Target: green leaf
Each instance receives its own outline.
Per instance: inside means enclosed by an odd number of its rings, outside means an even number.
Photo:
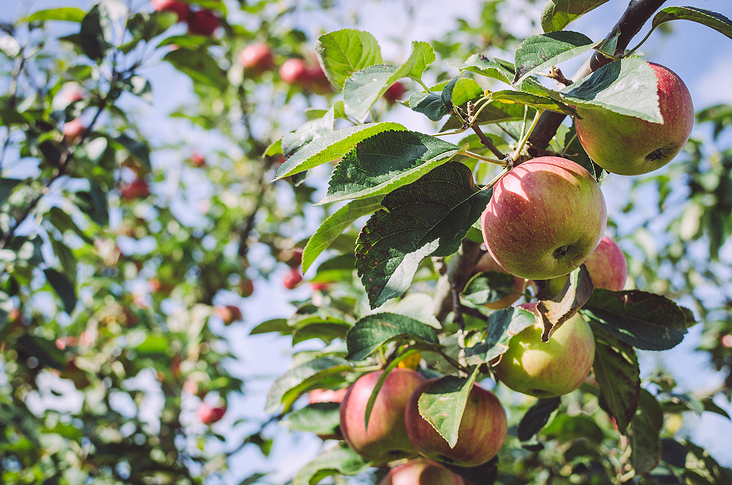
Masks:
[[[588,109],[604,109],[625,115],[640,118],[655,123],[664,123],[659,107],[657,88],[657,79],[653,70],[645,60],[637,57],[630,57],[609,63],[603,66],[586,78],[565,88],[560,91],[563,100],[567,103]]]
[[[657,466],[661,458],[662,448],[660,436],[660,432],[663,426],[663,412],[655,398],[650,392],[642,388],[637,410],[631,421],[627,434],[631,450],[630,461],[637,475],[646,475]]]
[[[685,314],[675,303],[662,296],[637,290],[612,292],[604,289],[595,289],[590,299],[581,311],[590,322],[596,324],[615,337],[637,348],[645,350],[667,350],[679,344],[687,332]]]
[[[400,77],[408,77],[416,81],[420,80],[422,75],[428,66],[435,62],[436,56],[434,49],[429,43],[421,41],[412,41],[412,50],[409,57],[398,69],[397,73]]]
[[[319,204],[349,199],[355,199],[382,195],[415,181],[436,167],[445,163],[458,152],[459,147],[432,136],[410,131],[388,131],[378,133],[362,141],[343,157],[334,170],[330,180],[327,194]]]
[[[652,24],[652,30],[664,23],[674,20],[687,20],[699,23],[711,28],[732,39],[732,20],[719,13],[695,7],[687,6],[675,6],[673,7],[667,7],[659,11],[654,17]]]
[[[98,3],[85,15],[81,22],[81,26],[79,36],[83,52],[86,56],[95,61],[102,61],[108,50],[112,48],[111,41],[111,32],[109,26],[109,21],[106,10]]]
[[[624,434],[633,417],[638,406],[641,391],[640,371],[638,359],[633,347],[617,339],[594,324],[592,328],[596,344],[595,358],[593,364],[593,371],[600,387],[600,394],[610,415],[614,417],[619,431]]]
[[[319,402],[310,404],[303,408],[292,412],[282,423],[292,429],[305,432],[310,432],[320,435],[331,436],[336,434],[340,424],[340,412],[339,414],[340,403],[336,402]]]
[[[326,134],[314,139],[293,154],[278,168],[275,180],[279,180],[283,178],[318,166],[324,163],[340,158],[358,144],[365,139],[385,131],[403,131],[407,128],[397,123],[385,122],[353,126]]]
[[[71,283],[71,284],[75,286],[77,269],[77,262],[72,252],[62,241],[58,241],[55,237],[49,235],[54,254],[57,258],[63,271],[63,273]]]
[[[292,330],[292,346],[300,342],[315,338],[320,339],[329,344],[333,339],[344,339],[348,331],[353,325],[340,319],[317,316],[309,316],[302,318],[290,323]]]
[[[347,79],[356,72],[373,65],[382,63],[381,51],[377,41],[370,33],[351,29],[344,29],[322,35],[318,38],[315,48],[322,62],[327,77],[331,84],[338,90],[342,89]]]
[[[346,360],[334,357],[319,357],[294,367],[275,380],[267,396],[265,407],[265,412],[270,413],[275,412],[282,403],[286,412],[298,396],[308,388],[311,384],[328,375],[350,371],[352,367]]]
[[[552,300],[540,300],[537,304],[537,310],[542,319],[544,327],[544,331],[542,335],[542,341],[547,342],[556,330],[560,328],[562,324],[574,316],[586,303],[590,298],[593,292],[593,287],[589,273],[584,265],[579,265],[581,266],[571,272],[564,287],[560,291]]]
[[[476,274],[472,277],[465,286],[462,295],[465,300],[476,306],[494,303],[504,298],[515,294],[515,277],[509,274],[497,271],[491,271]]]
[[[50,223],[60,231],[63,236],[65,231],[70,230],[73,232],[89,244],[93,244],[93,240],[86,235],[76,224],[73,220],[67,213],[57,206],[52,206],[44,216]]]
[[[560,31],[571,22],[586,13],[607,2],[609,0],[548,0],[543,9],[541,16],[541,21],[542,29],[546,32]]]
[[[44,273],[48,282],[63,302],[64,310],[67,314],[71,314],[77,303],[75,284],[64,274],[50,268],[44,270]]]
[[[292,485],[313,485],[318,483],[323,479],[332,475],[342,475],[353,476],[366,470],[370,466],[362,457],[343,443],[339,447],[328,450],[321,454],[298,471],[292,482]]]
[[[24,22],[49,21],[63,21],[76,22],[78,23],[83,21],[86,14],[84,11],[78,8],[70,7],[63,7],[61,8],[57,8],[41,10],[34,13],[23,19]]]
[[[177,16],[171,12],[156,12],[151,13],[145,12],[141,12],[137,13],[131,17],[127,24],[127,28],[134,37],[148,42],[164,32],[177,23]],[[201,36],[182,35],[168,37],[161,42],[158,47],[166,45],[175,44],[179,47],[189,47],[193,45],[202,45],[203,41]],[[172,38],[177,38],[178,43],[170,40]]]
[[[567,115],[576,116],[576,111],[568,105],[550,98],[520,91],[505,90],[492,93],[491,99],[495,101],[518,104],[538,109],[543,109],[560,113]]]
[[[12,192],[15,187],[23,182],[23,180],[15,179],[0,178],[0,206],[6,203]]]
[[[302,271],[306,272],[318,256],[332,244],[343,231],[350,227],[352,223],[362,216],[373,213],[381,207],[382,196],[377,196],[368,198],[353,200],[325,219],[310,239],[304,249],[302,257]]]
[[[524,118],[525,109],[523,105],[511,103],[505,103],[496,101],[492,101],[481,109],[476,122],[479,125],[483,125],[495,123],[503,123],[513,121],[522,121]],[[457,117],[452,115],[440,130],[442,132],[461,128],[462,124]],[[532,118],[534,114],[533,109],[529,109],[528,119]]]
[[[452,449],[458,441],[460,425],[469,395],[474,385],[478,373],[477,366],[468,379],[459,378],[455,376],[447,376],[439,379],[428,386],[420,396],[418,402],[418,407],[420,415],[431,424],[434,428],[447,442]]]
[[[516,71],[512,84],[519,84],[530,75],[575,57],[600,44],[601,42],[594,43],[590,38],[581,33],[568,31],[560,31],[530,36],[519,45],[515,52],[515,61]]]
[[[152,170],[150,159],[150,148],[146,141],[140,141],[130,138],[127,134],[122,134],[114,139],[114,141],[121,145],[136,161],[140,163],[145,170],[149,172]]]
[[[506,66],[497,62],[491,60],[481,54],[474,54],[468,58],[464,64],[449,64],[457,68],[466,70],[491,78],[496,79],[510,85],[514,75],[513,69],[509,70]]]
[[[178,70],[187,75],[196,83],[201,83],[212,87],[222,91],[227,87],[228,83],[224,72],[206,50],[200,49],[196,50],[180,48],[169,52],[162,59],[169,62]]]
[[[409,100],[409,107],[413,110],[424,114],[433,121],[438,121],[447,114],[451,112],[453,108],[452,98],[454,89],[459,79],[459,75],[446,84],[439,95],[435,93],[414,93]]]
[[[369,315],[357,321],[347,334],[346,339],[348,350],[347,360],[360,361],[365,359],[380,347],[390,342],[401,340],[412,340],[433,345],[439,345],[439,340],[433,328],[421,322],[406,316],[392,313],[380,313]]]
[[[558,408],[561,403],[561,397],[553,397],[551,398],[541,398],[525,413],[520,422],[517,429],[517,436],[520,441],[528,441],[544,427],[552,415]]]
[[[465,353],[468,363],[472,365],[478,365],[489,362],[498,356],[504,353],[508,350],[508,343],[512,337],[526,328],[536,323],[536,316],[531,312],[525,309],[517,307],[510,307],[510,308],[499,310],[492,313],[489,317],[487,325],[487,334],[483,341],[471,347],[465,349]]]
[[[556,439],[561,443],[565,443],[569,441],[581,438],[585,439],[597,445],[601,444],[604,438],[604,434],[601,428],[597,424],[594,419],[589,416],[580,414],[572,416],[566,414],[562,414],[556,416],[548,426],[541,433],[549,439]]]
[[[288,320],[284,318],[277,318],[263,322],[255,327],[250,331],[250,335],[258,335],[260,334],[277,332],[283,335],[290,335],[292,330],[288,323]]]
[[[137,75],[133,75],[121,81],[123,88],[132,94],[138,96],[149,103],[153,102],[152,88],[150,82],[144,77]]]
[[[66,367],[66,358],[63,351],[58,348],[53,340],[47,339],[27,333],[25,333],[18,338],[17,345],[19,349],[21,349],[28,355],[36,358],[40,365],[63,371]]]
[[[387,195],[382,202],[385,209],[375,213],[360,233],[356,249],[356,267],[369,296],[372,308],[400,295],[408,289],[419,264],[423,258],[430,256],[447,256],[457,251],[463,238],[471,226],[479,217],[490,199],[491,191],[476,190],[470,169],[462,164],[451,162],[438,167],[411,184],[400,188]]]

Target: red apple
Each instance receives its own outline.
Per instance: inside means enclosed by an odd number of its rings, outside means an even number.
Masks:
[[[383,96],[386,101],[390,104],[394,104],[401,99],[406,91],[403,82],[398,81],[391,85],[386,91]]]
[[[330,283],[326,282],[310,282],[311,286],[314,291],[323,291],[328,289],[330,285]]]
[[[143,179],[136,179],[129,183],[122,184],[120,188],[120,197],[124,200],[144,199],[151,195],[150,189],[148,183]]]
[[[627,278],[628,272],[627,262],[624,253],[613,240],[606,236],[604,236],[597,247],[584,263],[589,273],[595,288],[603,288],[615,291],[623,290]]]
[[[188,16],[188,27],[189,33],[205,36],[212,36],[215,31],[219,26],[221,22],[218,16],[210,10],[202,9],[203,10],[191,11]]]
[[[237,306],[231,305],[225,306],[218,306],[214,308],[214,314],[221,318],[224,324],[228,326],[235,321],[241,320],[242,316],[241,310]]]
[[[260,43],[254,43],[248,45],[241,50],[238,56],[239,63],[246,69],[257,74],[261,74],[274,68],[275,64],[274,58],[271,49],[266,44]]]
[[[309,404],[327,402],[335,402],[339,403],[342,402],[349,388],[345,387],[340,389],[335,390],[329,389],[316,389],[308,393],[308,400]]]
[[[405,425],[405,409],[411,393],[425,379],[414,370],[395,368],[386,378],[373,407],[367,431],[364,423],[366,406],[382,371],[371,372],[360,377],[349,389],[340,405],[340,428],[345,440],[353,450],[369,460],[377,462],[386,462],[414,455],[415,451],[409,439]]]
[[[209,425],[214,423],[220,420],[224,415],[226,411],[226,408],[222,406],[217,406],[215,407],[210,405],[203,401],[199,406],[197,413],[199,418],[202,423]]]
[[[303,279],[303,277],[299,272],[298,268],[294,267],[283,277],[283,283],[286,288],[291,290],[298,286]]]
[[[288,84],[301,87],[308,87],[310,82],[310,77],[307,68],[302,60],[298,58],[291,58],[284,62],[279,69],[279,74],[282,81]]]
[[[83,122],[80,118],[74,118],[64,124],[62,131],[64,138],[65,142],[70,144],[76,142],[82,135],[86,129],[86,128]]]
[[[579,266],[595,249],[603,235],[607,218],[605,201],[601,190],[591,174],[577,163],[558,157],[540,157],[525,162],[514,168],[495,185],[492,197],[481,217],[483,237],[489,252],[495,261],[510,274],[527,279],[550,279],[567,274]]]
[[[459,428],[457,444],[451,449],[448,443],[419,412],[418,399],[435,379],[423,382],[412,394],[406,408],[406,425],[409,439],[420,454],[436,461],[463,467],[472,467],[482,465],[498,454],[505,441],[508,429],[506,413],[498,398],[491,392],[476,384],[471,389]]]
[[[307,68],[308,84],[310,90],[317,94],[323,95],[334,92],[325,73],[319,64],[316,64]]]
[[[253,294],[254,288],[252,280],[247,278],[243,278],[240,283],[240,292],[242,297],[247,298]]]
[[[168,11],[176,13],[178,17],[179,22],[186,20],[189,14],[189,3],[176,0],[151,0],[151,3],[155,11]]]
[[[579,313],[561,325],[546,343],[541,341],[544,326],[540,319],[533,325],[521,331],[510,339],[508,349],[493,368],[498,379],[511,389],[526,394],[538,397],[554,397],[569,393],[580,386],[590,371],[593,363],[595,351],[595,341],[589,325]],[[521,307],[535,312],[536,303],[521,304]]]
[[[583,147],[592,160],[604,169],[610,172],[623,175],[636,175],[651,172],[669,163],[681,150],[690,136],[695,117],[691,96],[684,82],[671,70],[661,65],[649,63],[657,78],[657,91],[659,99],[659,109],[664,121],[659,124],[599,108],[577,107],[576,129],[578,138]]]
[[[523,292],[525,279],[514,276],[514,287],[513,285],[514,294],[509,295],[495,302],[484,305],[486,308],[493,309],[500,309],[507,308],[520,298]],[[474,274],[485,272],[496,271],[508,274],[501,266],[496,263],[488,252],[483,254],[473,270]]]
[[[206,161],[205,156],[198,152],[193,152],[193,153],[190,157],[190,162],[196,167],[205,167],[206,165]]]
[[[403,464],[391,469],[387,475],[378,485],[465,485],[464,480],[458,475],[453,473],[446,468],[436,463],[422,459],[416,459]]]

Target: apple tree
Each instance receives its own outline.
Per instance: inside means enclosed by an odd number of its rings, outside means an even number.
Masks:
[[[665,0],[634,0],[603,40],[571,30],[571,22],[608,1],[549,0],[533,21],[538,33],[520,38],[501,17],[508,0],[483,1],[478,17],[463,21],[439,39],[406,43],[402,62],[386,57],[375,35],[325,19],[348,8],[363,14],[352,2],[156,0],[147,3],[106,0],[82,8],[67,6],[28,12],[2,26],[2,120],[0,250],[0,483],[280,483],[265,471],[234,478],[228,470],[243,450],[255,449],[265,464],[284,427],[323,438],[322,452],[286,481],[298,485],[326,481],[364,483],[732,483],[732,474],[678,426],[687,413],[729,415],[717,402],[732,399],[732,324],[730,316],[731,151],[726,140],[732,107],[720,104],[695,113],[685,83],[670,70],[636,54],[644,41],[680,20],[696,22],[732,39],[732,20],[699,7],[664,6]],[[644,355],[671,350],[691,331],[701,334],[700,350],[706,352],[725,384],[702,395],[680,392],[670,372],[640,373]],[[257,344],[268,333],[293,343],[291,368],[268,385],[264,407],[252,413],[237,406],[262,379],[236,371],[247,366],[238,338]],[[301,289],[278,318],[255,322],[262,291]],[[191,99],[156,119],[171,78],[187,83]],[[630,186],[624,208],[608,208],[602,191],[623,177]],[[572,76],[557,65],[583,56],[587,60]],[[691,133],[693,123],[713,133],[711,141]],[[649,24],[647,39],[634,37]]]

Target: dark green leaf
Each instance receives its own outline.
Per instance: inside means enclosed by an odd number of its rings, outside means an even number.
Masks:
[[[719,13],[695,7],[687,6],[682,7],[678,6],[667,7],[659,11],[654,17],[652,24],[652,30],[666,22],[673,20],[687,20],[699,23],[715,30],[732,39],[732,20]]]
[[[599,445],[604,440],[604,434],[602,430],[590,416],[580,414],[572,416],[566,414],[562,414],[556,416],[552,421],[541,433],[549,439],[556,439],[561,443],[565,443],[572,440],[580,438],[586,439],[595,444]]]
[[[95,61],[101,61],[112,46],[110,43],[109,30],[105,27],[108,22],[105,9],[101,8],[99,4],[93,6],[91,10],[86,14],[81,22],[81,27],[79,37],[84,54],[91,59]]]
[[[98,224],[105,226],[109,223],[109,217],[107,195],[105,191],[96,183],[92,180],[88,180],[91,186],[90,192],[77,192],[77,203],[80,209],[89,216],[92,220]]]
[[[567,25],[574,20],[597,7],[607,2],[609,0],[548,0],[543,9],[541,16],[541,24],[544,32],[550,32],[562,30]]]
[[[373,65],[382,63],[381,51],[377,41],[370,33],[351,29],[343,29],[326,34],[321,35],[316,43],[316,51],[321,59],[325,71],[329,81],[337,90],[341,90],[347,78],[358,71]]]
[[[600,387],[600,393],[610,415],[614,418],[620,432],[624,434],[636,411],[641,391],[640,382],[640,370],[637,356],[633,347],[615,338],[597,326],[592,326],[596,344],[595,358],[593,364],[593,371]]]
[[[313,485],[318,483],[323,479],[329,476],[338,474],[350,476],[355,475],[364,471],[370,466],[363,458],[350,448],[345,445],[342,445],[336,448],[328,450],[300,469],[292,481],[292,485]]]
[[[463,238],[471,226],[479,217],[490,198],[491,191],[480,191],[475,188],[470,168],[458,163],[447,163],[436,168],[412,184],[400,188],[386,196],[382,202],[386,210],[380,210],[371,217],[359,236],[356,249],[358,273],[369,295],[369,301],[372,307],[377,307],[407,290],[421,260],[429,256],[447,256],[457,251]]]
[[[423,323],[409,317],[392,313],[379,313],[364,317],[356,322],[346,335],[346,340],[348,348],[348,359],[355,361],[363,360],[384,344],[397,340],[414,340],[438,346],[439,341],[433,328]]]
[[[264,412],[271,413],[277,410],[283,403],[286,412],[300,394],[306,390],[311,383],[331,374],[347,372],[352,369],[350,365],[345,359],[333,357],[319,357],[299,365],[291,369],[277,379],[275,381],[268,393]]]
[[[588,37],[581,33],[568,31],[559,31],[530,36],[519,45],[515,53],[515,60],[516,72],[512,84],[518,84],[531,75],[542,70],[570,59],[577,56],[598,45],[600,43],[595,43]]]
[[[139,12],[132,16],[128,22],[127,27],[133,37],[148,41],[161,34],[177,22],[177,16],[171,12]],[[200,38],[200,36],[174,36],[177,37],[182,37],[186,39]],[[188,47],[188,45],[184,45],[180,42],[179,47]],[[158,46],[164,45],[162,41]]]
[[[186,74],[196,83],[201,83],[223,91],[227,85],[227,80],[224,72],[206,50],[194,50],[181,48],[167,53],[162,60],[170,62],[176,69]]]
[[[45,215],[45,218],[55,227],[59,230],[62,235],[69,229],[89,244],[93,244],[93,240],[86,235],[76,224],[70,216],[62,209],[53,205]]]
[[[581,312],[593,323],[601,327],[615,337],[637,348],[647,350],[667,350],[679,344],[687,332],[685,315],[675,303],[662,296],[637,290],[613,292],[605,289],[595,289],[590,299]]]
[[[439,379],[428,386],[420,396],[418,402],[418,407],[420,415],[431,424],[434,428],[447,442],[452,449],[457,443],[460,425],[469,395],[474,385],[477,374],[477,366],[468,379],[459,378],[455,376],[447,376]]]
[[[434,93],[415,93],[410,96],[409,102],[409,107],[414,111],[425,114],[431,121],[438,121],[444,117],[451,110],[451,105],[446,106],[443,102],[441,95]]]
[[[66,358],[63,352],[56,347],[55,342],[51,340],[27,333],[25,333],[18,338],[17,346],[30,356],[35,357],[38,361],[40,365],[63,371],[66,367]]]
[[[0,178],[0,206],[6,203],[12,192],[15,187],[19,184],[23,182],[23,180],[15,179]]]
[[[479,273],[473,276],[465,286],[462,294],[464,299],[474,305],[482,305],[494,303],[504,298],[515,294],[515,277],[509,274],[497,271],[488,271],[490,272]]]
[[[114,139],[114,140],[122,146],[129,154],[131,156],[148,172],[152,170],[150,159],[150,148],[145,140],[141,141],[132,139],[127,134],[123,134]]]
[[[525,413],[518,426],[517,433],[518,439],[522,441],[528,441],[542,429],[546,424],[551,416],[558,408],[561,403],[561,397],[555,397],[551,398],[541,398]]]
[[[454,67],[467,70],[487,77],[499,80],[507,84],[511,84],[514,74],[513,70],[509,70],[506,66],[497,62],[491,60],[481,54],[474,54],[468,58],[464,64],[450,64]]]
[[[75,284],[64,274],[50,268],[44,270],[44,273],[48,282],[63,302],[65,312],[71,314],[77,303]]]
[[[410,131],[390,131],[378,133],[362,141],[343,157],[334,170],[329,182],[327,194],[320,203],[324,203],[383,195],[415,181],[436,167],[444,163],[457,153],[459,147],[432,136]]]
[[[660,432],[663,425],[663,413],[661,408],[653,395],[642,388],[640,396],[638,408],[632,420],[627,433],[631,450],[630,462],[638,475],[646,475],[657,466],[661,458],[662,448],[660,436]]]
[[[526,328],[536,323],[536,316],[531,312],[525,309],[517,307],[511,307],[509,308],[492,312],[488,320],[487,329],[487,335],[483,341],[465,350],[465,354],[468,361],[471,365],[478,365],[489,362],[498,356],[504,353],[508,350],[508,344],[511,338]]]

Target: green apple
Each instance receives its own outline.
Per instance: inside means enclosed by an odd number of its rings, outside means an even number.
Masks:
[[[465,485],[464,480],[458,475],[443,467],[436,463],[422,459],[415,459],[391,469],[387,475],[383,480],[379,482],[379,485]]]
[[[495,261],[508,273],[527,279],[549,279],[568,274],[582,263],[593,251],[604,234],[607,218],[605,201],[601,190],[591,174],[577,163],[558,157],[541,157],[524,162],[511,170],[494,187],[492,197],[481,217],[482,232],[487,249]]]
[[[457,443],[451,449],[449,444],[419,412],[418,405],[419,398],[434,379],[424,382],[412,393],[406,408],[406,427],[409,438],[415,449],[428,458],[441,462],[463,467],[475,467],[487,462],[497,454],[505,442],[508,428],[506,412],[497,397],[491,392],[476,384],[471,389],[459,427]]]
[[[576,314],[555,331],[548,342],[542,342],[543,324],[538,317],[535,324],[521,331],[510,339],[508,349],[493,367],[496,377],[509,388],[522,393],[542,398],[559,396],[571,392],[580,386],[588,374],[592,366],[595,352],[595,340],[589,325],[580,314]],[[521,307],[535,312],[536,303],[521,304]]]
[[[592,160],[607,171],[622,175],[636,175],[651,172],[669,163],[682,149],[689,137],[694,123],[694,110],[691,96],[684,82],[671,70],[661,65],[650,63],[657,79],[660,112],[663,118],[663,123],[655,123],[599,108],[577,107],[576,129],[578,138],[583,147]]]
[[[389,373],[374,403],[367,430],[365,424],[365,413],[367,404],[378,380],[383,371],[371,372],[360,377],[348,390],[340,405],[340,426],[344,439],[352,449],[370,461],[381,463],[412,456],[416,454],[407,434],[405,423],[405,410],[411,394],[424,380],[420,374],[410,369],[396,368]]]

